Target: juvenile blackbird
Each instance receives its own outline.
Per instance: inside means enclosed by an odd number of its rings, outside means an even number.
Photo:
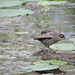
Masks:
[[[61,40],[64,40],[65,38],[65,36],[59,32],[58,32],[54,30],[45,30],[41,32],[41,35],[35,38],[34,39],[34,40],[38,40],[44,45],[50,49],[50,47],[49,46]]]

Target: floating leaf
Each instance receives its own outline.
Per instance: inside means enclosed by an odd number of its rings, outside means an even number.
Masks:
[[[22,69],[34,71],[42,71],[47,70],[51,70],[59,68],[59,66],[57,65],[39,65],[41,66],[35,65],[28,65],[30,66],[26,66],[22,68]]]
[[[75,45],[74,44],[66,43],[67,44],[64,43],[62,44],[55,44],[50,46],[50,48],[54,49],[63,50],[75,50]]]
[[[64,65],[59,68],[59,69],[64,71],[73,70],[75,69],[75,66],[69,65]]]
[[[75,42],[75,38],[70,38],[69,41]]]
[[[11,17],[16,16],[29,14],[33,14],[35,12],[25,9],[0,9],[0,17]]]
[[[0,7],[8,7],[12,6],[21,5],[23,2],[19,0],[0,0]]]
[[[15,32],[15,34],[29,34],[29,32]]]
[[[22,0],[25,1],[41,1],[39,0]]]
[[[46,5],[46,4],[51,5],[57,5],[62,4],[67,2],[65,1],[44,1],[40,3],[39,1],[39,4]]]
[[[32,65],[27,65],[29,66],[22,67],[22,69],[26,69],[27,70],[37,67],[38,66]]]
[[[37,67],[30,70],[34,71],[40,71],[51,70],[59,68],[59,66],[57,65],[48,65],[44,66],[37,66]]]
[[[38,61],[33,63],[36,65],[51,65],[49,64],[56,65],[63,65],[68,63],[64,61],[54,60],[42,60],[44,61]]]

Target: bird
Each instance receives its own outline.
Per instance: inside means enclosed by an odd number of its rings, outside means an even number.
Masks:
[[[43,30],[39,36],[34,38],[34,40],[37,40],[41,42],[44,46],[49,48],[49,50],[50,48],[51,50],[50,45],[57,43],[58,41],[65,40],[65,36],[61,33],[55,30],[44,30],[44,32]]]

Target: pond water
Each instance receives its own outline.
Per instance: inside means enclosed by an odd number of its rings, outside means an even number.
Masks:
[[[74,37],[75,35],[75,4],[71,3],[68,3],[64,5],[54,6],[50,6],[50,10],[46,12],[42,10],[46,10],[45,9],[44,7],[40,7],[38,10],[34,8],[35,13],[33,15],[23,16],[9,18],[5,17],[4,18],[0,18],[0,75],[42,75],[35,72],[26,72],[20,68],[26,65],[28,65],[37,60],[40,60],[40,58],[34,57],[33,58],[32,54],[38,51],[40,51],[41,48],[45,48],[40,42],[33,40],[33,37],[38,36],[42,30],[49,29],[53,29],[58,30],[58,31],[63,33],[66,37],[67,39],[71,37]],[[68,70],[67,71],[65,70],[67,73],[67,75],[74,75],[75,73],[75,68],[72,68]],[[47,75],[47,74],[41,74],[43,75]],[[51,75],[49,73],[48,75]],[[74,67],[73,65],[72,67]],[[54,74],[50,73],[52,74],[52,75]]]

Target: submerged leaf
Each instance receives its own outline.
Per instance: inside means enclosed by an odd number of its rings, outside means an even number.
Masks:
[[[66,43],[67,44],[64,43],[62,44],[55,44],[50,46],[50,48],[54,49],[63,50],[75,50],[75,45],[74,44]]]
[[[29,34],[29,32],[15,32],[15,34]]]

